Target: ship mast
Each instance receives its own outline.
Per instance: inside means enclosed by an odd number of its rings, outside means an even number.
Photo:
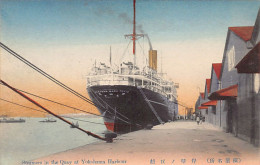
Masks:
[[[135,51],[136,47],[136,42],[135,44],[136,36],[136,24],[135,19],[136,17],[135,12],[135,8],[136,0],[133,0],[133,17],[134,15],[133,22],[133,38],[132,36],[133,44],[133,48],[134,62],[134,68],[136,64],[136,51],[135,53],[136,49]]]
[[[133,68],[135,71],[136,63],[136,39],[137,41],[140,37],[144,37],[144,34],[136,34],[136,12],[135,8],[136,0],[133,0],[133,34],[128,34],[124,36],[127,38],[131,38],[129,39],[133,41],[133,49],[134,61]]]

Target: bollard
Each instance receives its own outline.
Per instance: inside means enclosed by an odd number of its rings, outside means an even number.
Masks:
[[[113,138],[116,138],[117,136],[117,134],[112,132],[108,132],[110,133],[105,133],[105,138],[107,143],[112,143],[113,142]]]

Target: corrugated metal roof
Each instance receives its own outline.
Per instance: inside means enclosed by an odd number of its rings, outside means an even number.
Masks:
[[[212,65],[213,69],[215,72],[218,79],[219,81],[220,79],[220,75],[221,71],[222,63],[213,63]]]
[[[252,34],[254,27],[255,26],[244,26],[242,27],[230,27],[228,28],[232,31],[238,36],[245,41],[247,41],[251,39]]]
[[[237,71],[239,73],[260,73],[260,42],[257,43],[252,50],[248,52],[246,56],[236,65]]]

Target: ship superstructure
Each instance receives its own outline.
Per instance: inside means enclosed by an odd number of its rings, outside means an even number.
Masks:
[[[178,84],[166,79],[163,73],[157,73],[157,50],[152,50],[151,45],[148,54],[148,65],[139,68],[136,63],[136,49],[135,42],[138,38],[148,36],[144,34],[136,34],[135,29],[135,0],[134,1],[134,7],[133,34],[124,35],[132,40],[133,40],[133,61],[122,62],[118,65],[114,66],[111,65],[111,48],[110,51],[110,63],[108,64],[102,63],[94,64],[87,78],[87,90],[90,97],[95,104],[98,105],[98,109],[103,116],[107,129],[116,132],[127,132],[144,128],[152,125],[162,124],[171,120],[174,120],[178,113],[177,94],[176,88]]]

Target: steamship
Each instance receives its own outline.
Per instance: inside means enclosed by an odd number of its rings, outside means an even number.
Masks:
[[[2,115],[4,116],[0,116],[0,123],[24,123],[25,121],[25,120],[20,118],[20,119],[9,118],[7,115]]]
[[[146,128],[150,129],[155,125],[162,124],[174,120],[178,113],[177,93],[176,88],[178,88],[178,84],[171,81],[165,78],[164,74],[157,71],[157,51],[150,46],[147,56],[148,60],[146,65],[141,67],[137,66],[136,61],[136,40],[142,37],[146,37],[146,34],[136,34],[135,15],[135,0],[134,0],[133,7],[134,11],[133,28],[133,34],[124,35],[133,41],[133,61],[122,62],[118,65],[113,66],[111,62],[111,47],[110,50],[110,64],[101,63],[97,66],[96,61],[87,77],[87,91],[91,99],[95,104],[99,111],[102,115],[106,126],[108,130],[118,133],[124,133]]]

